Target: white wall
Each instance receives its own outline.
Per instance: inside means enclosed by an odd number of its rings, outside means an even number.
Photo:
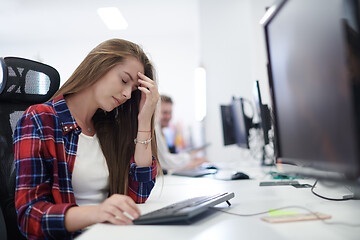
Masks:
[[[0,33],[0,56],[18,56],[42,61],[56,68],[60,73],[62,81],[66,80],[84,57],[91,49],[104,40],[114,37],[124,38],[142,45],[153,61],[157,70],[160,93],[169,94],[175,100],[173,122],[182,121],[186,131],[190,125],[197,134],[200,125],[194,119],[194,69],[201,64],[207,69],[207,116],[205,122],[206,141],[213,143],[206,154],[211,161],[225,161],[248,157],[247,152],[235,146],[224,147],[223,142],[220,112],[220,104],[228,104],[233,96],[252,99],[252,89],[255,79],[260,80],[264,103],[269,101],[264,40],[262,29],[258,22],[265,12],[265,7],[271,5],[275,0],[180,0],[176,1],[158,0],[105,0],[101,1],[71,0],[56,1],[36,0],[31,1],[19,0],[0,0],[0,20],[3,24]],[[126,31],[108,31],[96,13],[97,7],[118,6],[130,25]]]
[[[262,27],[258,24],[265,11],[265,7],[270,5],[275,1],[267,0],[244,0],[240,1],[236,0],[226,0],[222,1],[210,0],[200,0],[201,60],[207,71],[207,94],[208,98],[207,107],[207,114],[205,122],[206,128],[206,141],[212,143],[211,147],[207,150],[207,155],[210,160],[220,164],[229,161],[240,161],[245,158],[251,158],[248,150],[241,149],[236,146],[223,147],[223,140],[220,109],[220,104],[229,104],[231,100],[232,96],[239,97],[243,97],[253,101],[252,91],[255,80],[259,80],[261,84],[261,88],[265,104],[269,98],[267,81],[265,47]]]
[[[194,71],[199,63],[199,29],[198,0],[169,1],[165,0],[124,0],[120,1],[112,0],[93,1],[83,0],[69,0],[57,1],[35,0],[30,1],[20,0],[0,0],[0,20],[2,24],[0,34],[0,56],[17,56],[41,61],[54,67],[59,71],[62,83],[65,82],[89,51],[102,41],[111,38],[124,38],[142,45],[145,51],[153,62],[155,66],[158,78],[160,92],[172,96],[175,102],[174,111],[174,122],[181,121],[186,125],[194,125],[194,93],[193,89]],[[97,14],[97,8],[115,6],[119,8],[129,25],[128,29],[116,31],[108,30]]]

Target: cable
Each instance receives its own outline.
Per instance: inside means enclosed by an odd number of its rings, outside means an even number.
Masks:
[[[281,207],[273,209],[273,211],[275,211],[290,208],[297,208],[302,209],[312,214],[317,217],[317,219],[322,221],[324,224],[333,225],[342,225],[350,227],[360,227],[360,224],[353,224],[345,222],[328,222],[329,219],[323,219],[318,216],[317,213],[305,207],[293,205],[292,207],[291,205],[289,206]],[[265,211],[256,213],[244,214],[233,213],[220,209],[213,207],[210,209],[221,212],[231,215],[233,215],[243,217],[247,217],[261,215],[269,213],[269,211]]]
[[[333,198],[329,198],[321,195],[315,192],[314,189],[316,185],[318,182],[318,180],[316,180],[311,189],[311,192],[316,196],[323,199],[333,201],[342,201],[353,200],[354,198],[355,197],[343,198],[339,199]]]

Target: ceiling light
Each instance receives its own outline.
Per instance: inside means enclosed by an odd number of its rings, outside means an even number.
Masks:
[[[108,7],[104,8],[99,8],[97,11],[97,12],[103,21],[110,30],[123,30],[127,28],[128,26],[128,24],[118,8],[114,7]]]

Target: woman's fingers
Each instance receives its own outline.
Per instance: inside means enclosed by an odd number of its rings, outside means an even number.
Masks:
[[[155,81],[154,81],[145,75],[139,72],[138,75],[140,78],[138,80],[139,83],[141,84],[140,87],[145,87],[151,89],[155,89],[153,88],[157,89],[157,87]]]
[[[115,216],[115,218],[114,216],[115,222],[114,224],[121,225],[130,225],[132,224],[132,220],[131,220],[126,216],[123,214],[119,216]]]
[[[139,86],[144,87],[151,89],[150,88],[152,89],[157,87],[156,86],[155,81],[154,81],[145,75],[139,72],[138,74],[140,78],[139,80],[138,78],[138,80],[141,85]]]
[[[125,197],[127,197],[126,200],[131,207],[136,211],[139,216],[141,213],[138,207],[134,201],[133,200],[133,199],[127,196]]]
[[[140,214],[135,208],[131,206],[124,203],[123,203],[118,206],[114,206],[110,205],[106,212],[114,216],[116,218],[120,218],[118,219],[123,220],[125,219],[127,223],[131,223],[132,220],[138,218]]]
[[[142,73],[140,72],[138,72],[138,76],[141,78],[138,80],[143,80],[149,82],[155,83],[153,80]]]
[[[114,202],[116,208],[118,208],[121,212],[122,214],[126,213],[125,216],[127,215],[129,217],[133,219],[138,218],[140,214],[140,211],[133,200],[130,197],[122,195],[116,195],[113,197],[118,197],[118,198],[116,202]]]
[[[126,216],[122,213],[121,213],[117,215],[112,214],[108,213],[107,213],[105,222],[107,222],[118,225],[127,225],[132,224],[132,220]]]
[[[115,215],[112,213],[108,213],[107,215],[106,222],[107,222],[118,225],[127,225],[132,224],[132,220],[126,216],[122,213]]]
[[[145,87],[138,87],[139,90],[145,94],[151,93],[149,89]]]
[[[153,88],[155,87],[155,84],[156,83],[147,81],[140,79],[137,81],[142,84],[141,85],[142,87]]]
[[[121,209],[123,214],[132,220],[138,218],[140,216],[140,212],[134,202],[130,203],[128,200],[127,204],[125,204],[121,205]]]
[[[141,91],[141,99],[140,104],[139,119],[150,119],[154,112],[158,101],[160,97],[156,84],[153,80],[143,74],[139,72],[138,74],[139,78],[138,81],[141,85],[137,88]]]
[[[141,82],[141,86],[138,87],[138,89],[148,97],[148,96],[152,95],[153,100],[157,103],[159,96],[159,94],[156,85],[155,85],[152,83],[147,82],[140,80],[138,81]]]
[[[124,195],[114,194],[109,198],[104,201],[99,207],[99,215],[101,215],[101,222],[109,222],[115,224],[131,224],[133,219],[140,217],[140,212],[134,201],[129,197]]]

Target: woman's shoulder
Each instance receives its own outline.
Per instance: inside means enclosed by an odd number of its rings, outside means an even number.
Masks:
[[[34,128],[43,133],[44,129],[48,129],[45,126],[53,128],[54,124],[57,122],[56,118],[58,117],[57,116],[51,104],[47,103],[43,103],[41,104],[37,104],[29,106],[25,111],[20,119],[18,120],[16,129],[18,130],[22,129],[21,132],[23,133],[27,132],[23,129],[26,129],[30,131],[30,129]]]
[[[28,107],[24,114],[25,115],[30,115],[32,116],[37,115],[39,116],[56,115],[56,113],[52,104],[50,103],[52,102],[47,102],[45,103],[32,105]]]
[[[54,99],[44,103],[36,104],[29,106],[26,110],[24,114],[37,115],[41,115],[48,116],[46,115],[54,116],[58,115],[57,112],[55,105],[64,105],[65,101],[63,95],[59,96]]]
[[[26,113],[30,113],[30,112],[34,114],[49,113],[55,113],[54,108],[51,103],[47,102],[45,103],[44,103],[32,105],[31,106],[27,108]]]

